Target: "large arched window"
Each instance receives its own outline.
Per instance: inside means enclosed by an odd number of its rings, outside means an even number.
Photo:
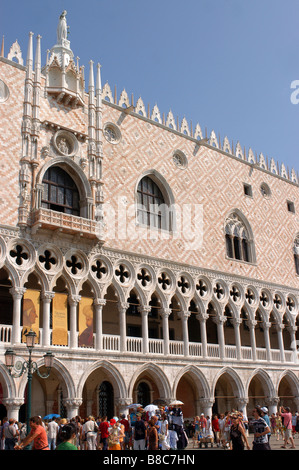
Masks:
[[[171,229],[171,216],[168,201],[166,201],[159,187],[153,179],[148,176],[144,176],[140,181],[137,188],[137,217],[138,223],[154,228],[169,230]]]
[[[246,225],[244,220],[235,212],[232,212],[227,218],[225,224],[226,253],[228,257],[232,259],[239,260],[247,262],[255,262],[254,250],[254,246],[252,236],[249,229]]]
[[[42,203],[42,207],[45,208],[78,216],[80,215],[79,193],[76,185],[68,173],[58,166],[54,166],[47,169],[42,181],[43,185]]]

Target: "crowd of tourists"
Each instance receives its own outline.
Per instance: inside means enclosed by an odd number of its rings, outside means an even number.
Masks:
[[[185,431],[183,414],[181,408],[169,407],[158,408],[145,412],[141,406],[130,409],[130,414],[126,415],[116,416],[108,420],[107,417],[97,418],[90,416],[84,420],[78,416],[69,420],[54,417],[50,420],[44,420],[39,416],[31,417],[30,422],[30,433],[26,436],[26,426],[11,419],[4,418],[1,428],[1,450],[20,450],[28,447],[38,450],[170,450],[185,449],[188,444],[188,439]]]
[[[289,408],[280,407],[277,413],[273,413],[269,417],[269,412],[267,407],[256,406],[252,411],[253,419],[249,420],[242,412],[234,410],[210,417],[203,414],[194,418],[193,422],[188,424],[187,431],[189,436],[193,441],[193,448],[211,445],[212,448],[215,445],[224,449],[237,450],[251,449],[248,439],[250,430],[253,434],[252,450],[271,450],[270,439],[272,435],[277,440],[282,439],[282,443],[281,448],[285,448],[295,449],[295,436],[299,434],[299,413],[295,412],[292,414]]]
[[[147,412],[140,407],[130,409],[130,414],[126,415],[116,416],[110,419],[89,417],[84,419],[78,416],[69,420],[55,417],[49,420],[43,419],[39,416],[35,416],[30,419],[30,433],[26,433],[26,425],[5,417],[0,425],[0,450],[19,450],[23,449],[46,450],[177,450],[184,450],[187,446],[195,448],[214,446],[232,450],[251,450],[248,439],[249,432],[253,433],[252,450],[271,450],[270,438],[278,440],[282,438],[282,448],[295,448],[294,436],[299,435],[299,413],[291,413],[289,408],[280,407],[277,413],[270,416],[267,408],[256,406],[252,413],[253,417],[250,421],[242,412],[234,410],[210,417],[203,414],[196,416],[192,422],[184,420],[181,408],[164,406]]]

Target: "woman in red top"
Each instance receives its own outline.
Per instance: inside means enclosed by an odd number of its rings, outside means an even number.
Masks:
[[[30,426],[31,430],[28,435],[20,444],[15,446],[15,450],[20,450],[29,445],[33,440],[32,450],[49,450],[47,435],[45,428],[43,427],[41,418],[37,416],[30,418],[29,423],[30,421]]]
[[[220,429],[219,424],[218,415],[214,415],[212,419],[212,427],[215,437],[215,442],[216,442],[218,446],[220,442]]]

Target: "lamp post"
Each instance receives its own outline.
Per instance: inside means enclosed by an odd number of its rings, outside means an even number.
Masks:
[[[27,436],[29,433],[29,429],[30,427],[29,422],[31,415],[31,404],[32,382],[32,377],[34,372],[36,372],[40,378],[45,379],[49,377],[53,363],[54,356],[51,352],[47,352],[44,356],[44,364],[46,368],[46,374],[41,374],[38,369],[37,363],[32,360],[32,352],[34,347],[36,335],[34,331],[30,330],[26,335],[26,345],[28,349],[29,353],[29,359],[15,362],[16,353],[10,348],[6,350],[5,355],[5,364],[8,369],[10,375],[14,378],[18,378],[22,376],[27,371],[28,386],[27,391],[27,403],[26,418]],[[14,367],[17,372],[11,372]]]

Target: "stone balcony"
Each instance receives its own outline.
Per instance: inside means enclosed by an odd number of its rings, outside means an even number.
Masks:
[[[64,233],[72,235],[76,235],[85,238],[103,240],[103,234],[100,225],[97,221],[76,216],[43,208],[40,208],[33,211],[31,219],[32,232],[35,233],[41,229],[45,229]]]

